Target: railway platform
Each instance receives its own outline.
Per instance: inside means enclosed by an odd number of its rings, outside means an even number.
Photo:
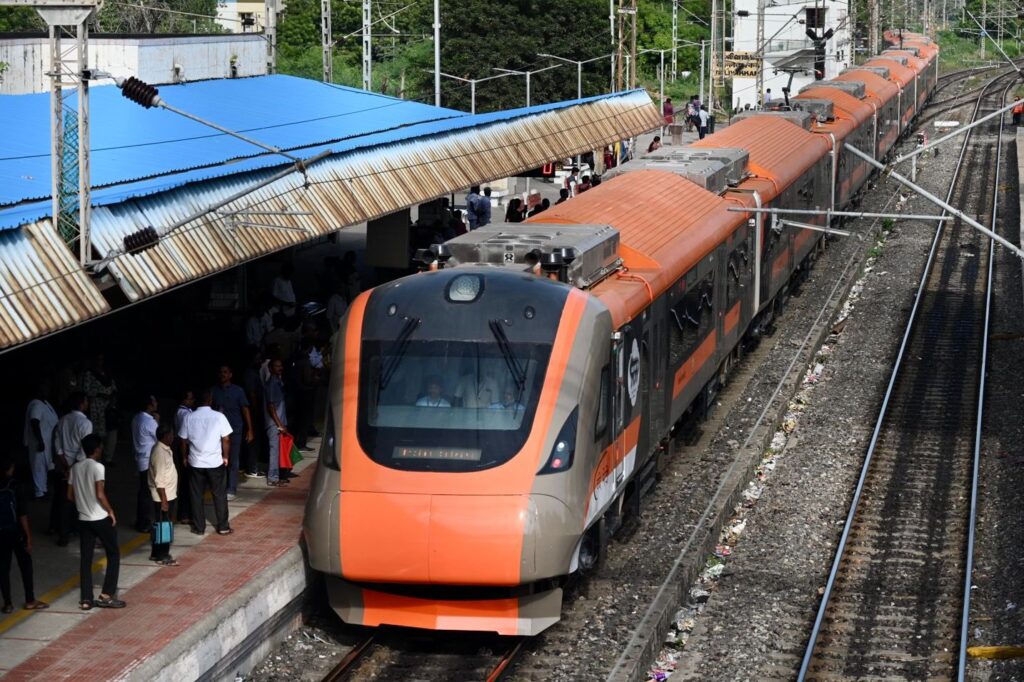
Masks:
[[[149,561],[149,536],[131,530],[130,499],[113,499],[118,523],[122,554],[118,595],[128,604],[125,609],[79,611],[78,550],[75,538],[67,548],[56,548],[52,539],[35,533],[36,597],[50,603],[49,609],[34,611],[18,610],[0,620],[0,676],[6,680],[109,679],[181,680],[233,678],[263,658],[300,620],[306,577],[299,541],[303,509],[316,460],[312,453],[295,467],[296,476],[287,487],[269,488],[263,478],[244,480],[229,507],[233,535],[220,536],[208,525],[205,536],[192,535],[187,525],[176,524],[172,553],[181,565],[162,568]],[[124,465],[108,473],[108,485],[129,473]],[[12,572],[16,606],[22,605],[17,569]],[[98,549],[94,578],[101,575],[106,563]],[[32,516],[34,531],[41,520]],[[213,515],[208,499],[208,521]]]

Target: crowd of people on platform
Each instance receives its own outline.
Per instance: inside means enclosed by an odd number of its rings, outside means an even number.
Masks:
[[[236,498],[242,478],[258,480],[273,488],[287,485],[293,475],[279,447],[290,440],[300,452],[309,451],[308,440],[317,435],[313,424],[317,391],[327,383],[329,337],[362,287],[354,253],[349,251],[341,258],[327,258],[319,284],[327,307],[320,322],[307,316],[295,293],[292,265],[286,263],[244,323],[247,359],[236,384],[234,367],[222,363],[205,388],[181,388],[173,415],[167,409],[162,416],[159,398],[146,392],[136,401],[128,427],[127,444],[136,476],[135,531],[151,534],[151,560],[161,566],[179,565],[170,552],[173,523],[186,524],[194,534],[204,535],[207,523],[204,495],[210,494],[213,504],[213,528],[218,535],[232,534],[227,504]],[[27,514],[32,500],[49,501],[48,533],[62,547],[77,533],[80,547],[81,609],[124,607],[116,595],[120,561],[115,514],[107,496],[107,467],[129,465],[116,456],[123,398],[102,354],[95,355],[83,372],[71,365],[39,381],[26,408],[23,435],[32,482],[26,486],[14,476],[14,458],[0,459],[0,584],[5,614],[13,610],[10,577],[13,559],[17,560],[25,595],[24,609],[48,608],[34,596],[32,557],[33,538]],[[98,545],[105,551],[107,567],[99,597],[93,595],[92,573],[93,552]]]

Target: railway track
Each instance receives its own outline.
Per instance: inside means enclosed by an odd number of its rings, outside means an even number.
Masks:
[[[493,682],[499,680],[522,650],[525,639],[463,633],[447,636],[431,633],[419,635],[404,632],[400,635],[386,632],[376,632],[359,641],[324,678],[322,682],[342,682],[349,679],[414,680],[418,682],[438,681]]]
[[[828,680],[857,678],[952,679],[962,672],[969,597],[969,545],[973,542],[974,500],[988,319],[991,249],[987,239],[958,220],[938,230],[877,423],[800,672],[800,679]],[[967,132],[947,201],[977,215],[979,221],[995,221],[1003,138],[1000,118]],[[970,117],[973,121],[1000,108],[1017,75],[1000,74],[986,84]]]

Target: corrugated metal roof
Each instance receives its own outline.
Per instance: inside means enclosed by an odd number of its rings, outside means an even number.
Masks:
[[[22,229],[0,233],[0,348],[6,348],[80,322],[109,310],[109,305],[47,222]]]
[[[463,117],[464,113],[291,76],[276,75],[243,79],[223,79],[160,87],[160,97],[178,108],[285,150],[392,130],[419,123]],[[220,164],[230,160],[264,155],[263,150],[163,109],[145,110],[124,98],[115,86],[100,86],[90,90],[91,176],[93,186],[100,187]],[[0,206],[46,197],[50,195],[49,93],[0,96],[0,119],[5,122],[6,133],[0,145]],[[271,157],[268,162],[278,164],[281,159]]]
[[[285,150],[299,150],[306,156],[327,148],[342,153],[473,128],[601,100],[608,96],[474,115],[295,77],[277,75],[243,79],[227,79],[160,87],[160,95],[172,105]],[[145,111],[122,97],[117,87],[95,87],[90,95],[92,205],[107,205],[179,187],[192,182],[280,166],[286,159],[166,111],[156,109]],[[0,96],[0,118],[8,126],[0,142],[0,230],[35,221],[50,215],[49,95]]]
[[[108,268],[131,301],[310,238],[437,197],[483,180],[509,176],[542,165],[553,158],[566,157],[603,146],[659,126],[660,118],[648,95],[638,91],[581,102],[547,106],[544,114],[514,116],[507,120],[496,114],[474,117],[478,126],[332,156],[309,169],[307,186],[297,172],[259,190],[225,209],[233,211],[309,211],[313,216],[249,216],[250,222],[303,229],[299,232],[263,227],[231,227],[228,217],[210,214],[180,229],[145,253],[117,256]],[[149,225],[162,227],[249,186],[272,171],[266,170],[210,180],[174,190],[97,208],[93,210],[92,236],[94,247],[104,256],[120,248],[125,235]]]

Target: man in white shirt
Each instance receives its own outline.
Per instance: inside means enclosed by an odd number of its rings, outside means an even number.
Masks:
[[[211,389],[204,389],[200,406],[185,419],[178,435],[181,440],[183,456],[187,457],[187,466],[190,471],[191,529],[194,534],[204,535],[206,523],[203,496],[207,487],[211,490],[215,516],[215,527],[219,535],[231,534],[228,517],[226,472],[229,461],[231,427],[225,415],[212,409],[213,393]]]
[[[280,274],[272,281],[271,292],[272,297],[282,306],[284,312],[289,316],[294,314],[297,300],[292,281],[293,267],[290,263],[285,263],[281,268]]]
[[[116,518],[105,492],[105,467],[100,462],[103,452],[102,438],[95,434],[90,434],[81,440],[80,447],[87,456],[72,467],[67,496],[74,504],[78,512],[80,545],[80,609],[84,611],[94,607],[111,608],[124,608],[125,602],[116,598],[119,573],[120,552],[117,541]],[[107,562],[101,594],[95,600],[93,593],[93,555],[97,539],[103,545]]]
[[[143,399],[139,412],[133,417],[130,430],[134,458],[137,466],[139,487],[137,493],[135,528],[140,533],[149,532],[152,521],[150,513],[151,505],[148,474],[150,463],[150,455],[157,440],[156,434],[158,423],[158,402],[154,396],[150,395]]]
[[[328,301],[326,313],[331,336],[339,330],[340,325],[340,321],[344,316],[348,306],[348,302],[345,296],[347,288],[347,284],[340,281],[335,284],[335,290],[330,297]]]
[[[189,469],[186,465],[185,456],[179,442],[173,449],[176,467],[179,479],[179,486],[182,491],[176,511],[178,522],[191,524],[191,505]],[[186,389],[181,392],[179,404],[176,409],[173,432],[176,436],[181,430],[185,420],[193,411],[195,404],[194,391]]]
[[[55,452],[53,459],[55,466],[54,486],[56,490],[51,502],[50,531],[58,536],[57,545],[62,547],[68,545],[68,537],[74,523],[74,509],[68,503],[66,492],[70,477],[71,468],[76,462],[86,459],[81,444],[83,438],[93,433],[93,425],[85,413],[90,405],[84,392],[78,391],[71,394],[67,400],[72,409],[59,419],[55,432],[54,443]]]
[[[38,385],[34,398],[27,406],[24,425],[23,443],[28,452],[34,486],[34,496],[38,499],[44,497],[48,491],[48,474],[54,469],[53,456],[53,438],[59,416],[49,401],[49,384],[45,381]]]

